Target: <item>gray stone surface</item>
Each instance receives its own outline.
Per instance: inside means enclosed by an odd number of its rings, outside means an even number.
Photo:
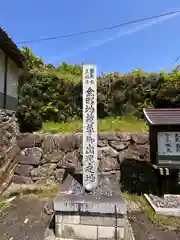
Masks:
[[[118,158],[112,158],[111,156],[107,156],[103,158],[103,161],[100,161],[99,165],[99,169],[106,172],[107,171],[117,170],[120,169],[120,165],[118,160],[116,159]]]
[[[55,150],[51,152],[43,155],[44,161],[45,164],[47,162],[52,163],[61,163],[62,160],[65,155],[65,153],[63,151],[59,150]]]
[[[22,151],[18,159],[19,165],[24,165],[33,166],[32,175],[31,180],[34,182],[39,181],[41,176],[42,179],[54,176],[55,181],[62,181],[60,168],[63,172],[67,168],[74,168],[76,173],[82,173],[83,158],[82,155],[82,133],[71,133],[69,134],[32,134],[20,134],[17,138],[17,142]],[[115,174],[116,172],[118,176],[120,176],[121,166],[128,165],[132,161],[148,161],[148,154],[149,150],[148,141],[148,134],[112,133],[98,133],[98,168],[99,172],[107,172]],[[56,164],[56,168],[52,170],[47,171],[47,164]],[[26,177],[26,171],[21,171],[22,176]],[[36,178],[34,175],[35,172]]]
[[[164,195],[164,197],[160,197],[150,194],[149,195],[145,194],[145,197],[153,209],[157,214],[162,215],[169,216],[180,217],[180,195],[174,195],[168,194],[170,195]]]
[[[117,134],[112,132],[113,133],[107,132],[102,132],[101,134],[100,132],[98,136],[100,140],[106,140],[111,141],[118,140],[118,138]]]
[[[108,146],[108,141],[106,140],[101,140],[99,139],[97,143],[98,147],[104,147]]]
[[[17,144],[16,137],[19,133],[19,129],[15,115],[15,113],[11,111],[5,110],[0,109],[0,194],[4,191],[8,184],[11,180],[12,175],[12,171],[14,167],[18,160],[18,158],[17,158],[20,153],[20,149],[18,145]]]
[[[117,226],[121,226],[124,227],[125,225],[125,221],[127,221],[123,218],[119,218],[117,220],[114,215],[109,216],[108,213],[106,216],[106,214],[99,216],[98,215],[92,216],[92,214],[88,214],[90,215],[85,215],[80,217],[80,223],[83,224],[93,225],[106,226],[113,226],[115,227],[117,223]]]
[[[69,175],[64,182],[62,186],[58,195],[54,201],[54,207],[55,211],[61,211],[68,212],[70,211],[74,212],[79,211],[84,213],[88,212],[92,213],[111,214],[118,213],[116,214],[126,215],[126,208],[125,204],[118,182],[110,176],[101,176],[100,178],[98,187],[90,193],[86,193],[83,187],[78,183]]]
[[[57,197],[58,198],[62,195],[60,194],[71,195],[69,194],[76,195],[83,195],[85,194],[85,190],[79,182],[77,181],[69,174],[63,183],[60,189],[59,193]]]
[[[33,169],[31,172],[31,176],[34,177],[45,177],[52,176],[53,173],[56,168],[57,165],[55,163],[51,163],[49,164],[45,164],[41,166],[37,166],[39,167]]]
[[[54,149],[58,149],[60,148],[55,148],[54,137],[53,135],[45,135],[44,138],[44,140],[42,144],[42,149],[44,154],[45,154],[52,151]]]
[[[117,141],[111,141],[109,142],[111,146],[115,149],[119,151],[120,150],[126,149],[130,143],[131,142],[120,142],[116,140]]]
[[[55,145],[57,148],[62,150],[66,152],[70,152],[77,148],[79,144],[79,136],[77,134],[73,134],[74,133],[70,134],[56,135],[54,137],[54,141]]]
[[[68,167],[72,167],[76,168],[76,167],[78,164],[78,158],[76,154],[76,151],[72,152],[69,152],[63,157],[62,162],[61,160],[58,164],[58,167],[64,167],[64,166]]]
[[[33,170],[33,166],[31,165],[18,165],[20,164],[16,165],[14,172],[14,173],[18,175],[22,175],[26,177],[30,176],[31,171]]]
[[[132,139],[135,143],[139,144],[143,144],[147,143],[148,139],[148,134],[144,133],[145,134],[140,134],[142,135],[135,133],[137,134],[132,134]]]
[[[98,226],[96,225],[92,226],[87,224],[83,225],[75,224],[66,224],[58,223],[56,226],[56,231],[57,235],[61,235],[68,236],[68,238],[66,237],[55,237],[53,230],[47,229],[45,233],[45,239],[43,240],[77,240],[77,236],[74,235],[78,235],[84,238],[79,238],[83,240],[89,239],[87,240],[91,240],[92,235],[89,232],[91,228],[89,227],[93,227],[93,230],[97,231],[97,236],[94,232],[94,234],[97,238],[94,239],[101,239],[105,236],[106,237],[102,239],[111,240],[115,240],[113,239],[122,240],[135,240],[133,231],[130,224],[128,220],[126,220],[126,223],[125,228],[121,227],[115,228],[116,227],[113,228],[109,226]],[[79,235],[79,231],[80,225],[83,229],[84,226],[88,226],[86,229],[86,235],[83,236]],[[66,228],[67,225],[71,226],[69,227],[71,228]],[[114,236],[117,235],[117,238]]]
[[[56,224],[56,229],[55,229],[57,238],[58,237],[62,237],[68,239],[79,239],[84,240],[88,239],[95,240],[97,239],[97,226],[80,225],[76,224]]]
[[[49,176],[51,177],[42,177],[38,179],[36,179],[36,184],[45,185],[50,185],[54,183],[55,181],[55,180],[54,176]]]
[[[14,175],[12,179],[12,182],[19,184],[31,184],[34,182],[28,177],[18,175]]]
[[[104,157],[109,156],[113,158],[113,157],[117,157],[118,153],[117,151],[110,146],[105,146],[107,147],[102,147],[98,149],[98,158],[101,159]]]
[[[74,212],[79,211],[84,212],[99,213],[106,214],[106,213],[110,214],[114,214],[115,210],[115,206],[116,208],[118,213],[121,214],[125,214],[126,212],[126,208],[124,204],[123,199],[117,197],[115,198],[111,197],[111,199],[107,198],[109,197],[104,197],[100,199],[94,199],[94,197],[90,196],[86,196],[80,197],[79,195],[75,196],[69,196],[71,195],[67,196],[62,196],[62,200],[61,198],[57,199],[54,203],[54,207],[56,211],[62,211],[67,212],[71,211]]]
[[[41,143],[43,139],[42,136],[34,134],[24,133],[22,133],[17,136],[17,141],[18,145],[22,150],[26,148],[29,148],[41,146]]]
[[[62,182],[65,172],[65,169],[56,169],[54,173],[54,174],[56,181],[61,182]]]
[[[118,138],[121,142],[127,142],[131,140],[132,139],[131,135],[133,134],[129,133],[126,133],[122,132],[124,133],[120,132],[118,133],[116,133],[116,134]]]
[[[40,162],[43,152],[41,148],[35,147],[31,147],[33,148],[26,148],[23,150],[22,150],[19,161],[19,164],[31,165],[35,165],[36,166],[40,164]]]
[[[56,231],[56,236],[60,238],[61,239],[80,239],[84,240],[89,239],[87,240],[94,239],[98,239],[115,240],[113,239],[122,240],[129,240],[128,236],[125,236],[125,229],[126,228],[122,227],[102,226],[94,225],[72,224],[74,223],[62,223],[60,224],[56,224],[55,233]]]

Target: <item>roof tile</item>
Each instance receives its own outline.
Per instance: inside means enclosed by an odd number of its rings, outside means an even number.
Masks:
[[[143,109],[145,117],[149,124],[154,125],[180,125],[180,108],[164,108],[160,109],[156,108],[156,109]]]

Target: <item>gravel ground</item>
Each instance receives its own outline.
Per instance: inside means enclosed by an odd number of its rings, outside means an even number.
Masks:
[[[3,240],[44,240],[44,233],[47,226],[49,222],[50,218],[47,214],[44,213],[44,210],[45,202],[37,199],[35,198],[29,198],[25,197],[27,198],[17,198],[13,201],[11,206],[7,208],[2,212],[0,212],[0,239]]]

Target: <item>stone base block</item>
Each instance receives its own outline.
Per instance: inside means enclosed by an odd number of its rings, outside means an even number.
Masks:
[[[121,240],[129,240],[128,236],[127,225],[127,221],[124,216],[124,218],[117,218],[117,219],[113,216],[104,216],[106,215],[98,216],[92,216],[92,214],[87,215],[83,214],[83,215],[67,213],[57,212],[55,215],[55,232],[56,238],[61,239],[80,239],[85,240],[89,239],[94,240],[100,239],[103,240],[116,240],[114,239]]]
[[[134,239],[130,237],[129,232],[126,215],[126,206],[119,185],[115,179],[109,175],[99,175],[99,183],[97,187],[90,193],[85,191],[85,190],[81,183],[77,181],[71,176],[69,174],[65,180],[62,185],[59,193],[54,201],[55,221],[55,234],[57,239],[78,240],[130,240]]]
[[[97,240],[105,240],[111,239],[116,240],[115,238],[112,238],[112,236],[116,231],[114,228],[106,226],[95,226],[95,233],[98,238],[94,238]],[[124,229],[122,226],[117,228],[117,234],[119,234],[119,237],[122,237],[123,233],[125,238],[117,238],[117,240],[122,239],[125,240],[135,240],[133,231],[128,219],[125,222],[125,224]],[[69,237],[55,236],[54,229],[47,228],[45,232],[45,235],[44,240],[79,240],[83,238],[72,237]],[[58,223],[54,225],[56,226],[56,234],[58,233],[62,234],[62,231],[66,229],[64,228],[67,226],[77,231],[80,231],[81,235],[85,233],[84,229],[83,231],[78,230],[80,225],[82,229],[86,225],[76,224],[64,224]],[[88,237],[89,232],[88,231],[91,231],[91,225],[87,225],[88,226],[84,228],[87,231],[85,235],[84,240],[94,240],[89,238],[92,236],[92,232]],[[105,239],[104,237],[105,235]]]

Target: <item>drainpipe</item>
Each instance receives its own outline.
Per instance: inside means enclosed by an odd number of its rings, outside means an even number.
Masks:
[[[7,54],[5,54],[5,58],[4,73],[4,93],[3,104],[3,108],[6,109],[7,97],[7,80],[8,66],[8,58]]]

